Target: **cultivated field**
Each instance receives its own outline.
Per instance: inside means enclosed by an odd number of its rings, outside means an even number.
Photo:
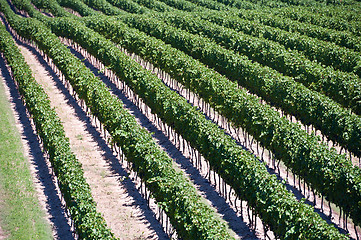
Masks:
[[[333,1],[303,0],[0,0],[1,103],[0,114],[0,239],[164,239],[360,239],[361,232],[361,2],[354,0]]]

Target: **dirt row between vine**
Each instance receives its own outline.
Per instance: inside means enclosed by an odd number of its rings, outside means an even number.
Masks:
[[[0,226],[0,240],[6,239],[6,237],[3,231],[2,230]]]

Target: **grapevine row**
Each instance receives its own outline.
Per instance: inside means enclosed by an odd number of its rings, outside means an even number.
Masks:
[[[93,18],[86,21],[88,26],[95,29],[127,49],[140,55],[151,62],[156,66],[167,72],[174,78],[199,95],[207,102],[224,116],[237,126],[242,126],[266,147],[274,152],[278,158],[283,160],[288,166],[307,180],[314,183],[324,181],[323,177],[310,172],[306,173],[309,167],[305,167],[305,160],[316,169],[325,167],[328,158],[331,158],[340,169],[345,167],[345,162],[349,162],[345,158],[338,156],[334,151],[328,151],[326,147],[318,143],[317,138],[310,136],[297,126],[279,117],[278,113],[272,110],[268,107],[259,103],[259,99],[247,95],[245,91],[238,89],[236,85],[218,74],[202,65],[188,56],[170,47],[158,40],[152,39],[119,23],[103,21]],[[313,162],[311,152],[317,152],[321,149],[324,161],[319,167]],[[315,188],[327,196],[334,195],[331,199],[335,199],[336,194],[334,190],[327,192],[320,187]],[[310,151],[309,157],[303,155],[306,148]],[[352,169],[352,164],[346,164],[350,167],[343,174]],[[289,138],[286,145],[284,139],[285,135]],[[246,99],[246,101],[240,101],[240,99]],[[339,195],[341,189],[337,190]],[[303,143],[310,142],[306,145]]]
[[[332,66],[337,69],[348,72],[354,72],[359,76],[361,76],[361,57],[359,53],[347,48],[341,47],[333,43],[314,39],[296,32],[288,32],[284,30],[263,25],[247,20],[241,18],[243,13],[236,12],[232,15],[232,11],[226,12],[210,10],[205,9],[185,0],[161,0],[171,6],[184,11],[191,11],[203,18],[209,20],[217,17],[217,21],[212,20],[214,23],[221,24],[239,31],[248,31],[244,33],[256,36],[262,36],[267,39],[278,42],[284,45],[288,48],[301,51],[312,60],[316,60],[327,66]],[[232,21],[236,18],[236,22],[234,26],[227,22]],[[111,2],[115,0],[107,0]]]
[[[216,10],[220,10],[227,11],[227,15],[230,15],[230,10],[238,16],[247,20],[256,21],[263,24],[289,31],[296,31],[307,36],[335,43],[339,45],[353,49],[357,51],[361,51],[361,40],[347,31],[336,30],[319,26],[311,25],[308,23],[304,23],[289,19],[285,19],[277,16],[278,11],[265,10],[264,6],[260,7],[259,6],[255,7],[251,3],[244,1],[239,1],[235,3],[228,1],[223,2],[229,4],[233,7],[239,8],[236,10],[229,6],[225,6],[221,3],[217,3],[216,1],[206,0],[193,0],[192,2],[197,4],[197,5],[184,1],[180,1],[164,2],[171,6],[166,5],[162,2],[158,1],[134,0],[135,1],[123,0],[107,0],[112,4],[132,13],[143,13],[148,11],[144,8],[134,3],[136,2],[139,4],[160,12],[166,11],[171,12],[175,10],[170,6],[187,11],[196,11],[203,12],[208,10],[201,7],[201,6]],[[129,9],[129,5],[134,6]],[[347,11],[343,16],[348,13]]]
[[[123,14],[122,16],[118,16],[117,19],[124,21],[129,25],[160,39],[185,52],[197,59],[201,59],[202,62],[212,67],[232,80],[237,81],[239,85],[244,86],[270,103],[279,107],[286,112],[297,117],[306,125],[312,124],[317,129],[321,130],[324,135],[348,149],[359,157],[361,153],[360,143],[361,145],[361,122],[360,117],[347,111],[331,100],[323,95],[308,89],[301,84],[288,77],[283,76],[279,73],[271,69],[252,62],[246,58],[224,49],[213,42],[204,38],[174,28],[160,21],[146,16],[128,15]]]
[[[251,59],[266,65],[286,75],[294,77],[295,80],[300,82],[309,88],[328,96],[345,107],[350,108],[357,114],[361,115],[361,80],[356,75],[338,71],[336,71],[330,67],[325,68],[321,65],[311,61],[301,54],[296,51],[290,51],[280,44],[260,38],[250,36],[228,28],[223,27],[195,17],[191,17],[186,14],[158,14],[154,14],[154,16],[163,20],[175,27],[179,27],[193,34],[201,34],[213,40],[217,43],[227,48],[246,55]]]
[[[207,159],[214,170],[230,185],[234,188],[238,195],[248,200],[260,215],[278,235],[285,236],[292,234],[289,230],[293,224],[297,225],[304,234],[320,234],[318,228],[308,232],[305,227],[310,225],[307,219],[303,222],[295,222],[295,218],[305,208],[308,215],[311,208],[299,203],[295,199],[276,178],[268,173],[264,165],[257,160],[249,153],[239,146],[215,124],[207,120],[200,112],[196,110],[183,98],[167,87],[154,75],[145,70],[119,50],[114,44],[82,25],[77,21],[69,19],[58,19],[51,22],[52,29],[58,34],[72,39],[85,48],[90,53],[99,59],[117,74],[119,78],[125,81],[162,120],[172,127]],[[288,226],[280,225],[274,221],[284,221],[279,217],[286,206],[294,209],[289,221],[293,223]],[[321,220],[312,210],[310,217],[314,221]],[[328,226],[322,225],[323,230],[328,232]],[[249,193],[256,191],[254,196],[249,196]],[[283,200],[280,199],[274,195],[283,196]],[[272,208],[277,204],[277,209]]]
[[[328,177],[324,178],[323,174],[318,175],[320,169],[328,169],[327,165],[330,158],[333,163],[333,167],[326,171],[335,171],[333,168],[337,166],[338,171],[346,171],[343,173],[338,173],[346,176],[349,172],[354,172],[355,176],[360,175],[359,170],[355,168],[344,158],[339,156],[333,151],[329,152],[325,146],[318,144],[317,139],[310,136],[288,122],[289,121],[282,120],[273,112],[259,104],[257,99],[247,99],[245,92],[241,95],[241,90],[236,91],[237,87],[226,79],[221,77],[180,52],[170,48],[163,44],[158,40],[149,38],[145,40],[146,36],[126,27],[118,22],[113,21],[108,18],[102,20],[99,17],[86,20],[87,24],[116,41],[131,51],[134,51],[169,73],[176,79],[186,86],[190,88],[208,102],[237,126],[243,126],[264,145],[275,152],[277,157],[281,158],[287,165],[306,179],[314,184],[315,188],[336,203],[347,202],[341,199],[335,200],[340,197],[340,192],[344,188],[344,184],[339,183],[339,188],[328,191],[324,191],[331,188],[328,186],[316,186],[321,182],[327,181]],[[322,155],[323,163],[317,167],[317,163],[312,160],[314,154]],[[312,165],[315,171],[311,174],[306,172]],[[246,99],[253,103],[242,103],[241,99]],[[348,212],[350,208],[353,208],[352,205],[343,208]],[[296,159],[308,160],[308,164]],[[353,188],[354,181],[351,181],[349,187]],[[359,193],[355,193],[355,203],[358,197]],[[305,152],[310,151],[308,157],[305,156]],[[353,219],[356,215],[352,214]],[[239,116],[245,116],[240,119]],[[344,169],[348,165],[347,170]]]
[[[335,28],[340,30],[338,30],[327,28],[327,25],[319,26],[320,24],[316,26],[296,21],[289,18],[285,22],[281,17],[277,16],[279,10],[273,11],[270,9],[265,10],[263,4],[261,7],[245,1],[239,1],[233,2],[224,0],[219,2],[208,0],[193,0],[192,2],[197,4],[196,6],[190,2],[184,1],[179,1],[165,2],[173,7],[187,11],[200,11],[198,12],[206,11],[205,7],[212,9],[227,11],[227,15],[230,15],[229,9],[236,13],[241,17],[250,20],[257,20],[264,24],[280,28],[286,30],[292,29],[292,31],[297,31],[303,34],[323,40],[335,42],[340,45],[360,51],[360,40],[350,32],[345,30],[344,28]],[[112,4],[133,13],[143,13],[149,11],[146,9],[136,4],[137,3],[157,11],[170,11],[169,7],[165,6],[158,1],[133,0],[136,2],[125,0],[107,0]],[[297,10],[291,9],[290,12],[297,12]],[[338,22],[331,18],[333,22],[337,24]],[[224,6],[223,3],[229,5],[231,6]],[[348,25],[343,23],[344,27]],[[234,8],[238,8],[236,12]],[[347,11],[343,16],[348,13]],[[312,13],[309,13],[312,17]]]
[[[54,2],[52,1],[38,0],[34,0],[33,2],[37,7],[38,8],[43,9],[47,9],[52,13],[56,13],[56,16],[59,17],[70,17],[74,16],[72,14],[68,12],[59,5],[58,4],[54,4]]]
[[[98,45],[98,49],[93,45],[91,45],[85,46],[88,50],[93,52],[96,56],[99,51],[104,52],[113,52],[116,50],[112,49],[100,50]],[[62,26],[63,32],[66,28],[66,31],[71,31],[71,26],[67,25],[69,26]],[[167,119],[176,119],[180,116],[182,116],[182,114],[181,113],[177,113],[177,116],[174,116],[174,115]],[[168,124],[172,125],[177,125],[177,123],[173,121],[174,122],[168,122],[172,120],[166,120]],[[81,31],[83,33],[87,30],[83,29],[79,29],[79,24],[76,28],[78,33],[78,31]],[[72,34],[68,32],[67,35],[67,37],[71,37],[70,35],[80,36],[78,35],[80,34],[74,33]],[[89,36],[87,37],[82,37],[81,40],[78,39],[78,41],[84,42],[85,40],[89,38]],[[183,123],[181,128],[179,128],[175,127],[176,130],[183,129],[183,128],[185,124]],[[149,94],[152,92],[150,88],[148,91],[142,90],[143,91],[148,93]],[[133,79],[133,84],[138,84],[138,80],[136,83]],[[161,102],[159,98],[161,97],[159,95],[158,102],[160,102]],[[101,45],[102,47],[106,44],[102,43]],[[107,63],[105,59],[105,64],[110,64],[109,62]],[[69,21],[64,20],[64,22],[68,23]],[[154,99],[152,103],[153,105],[154,103]],[[186,136],[189,136],[189,134],[186,134]],[[162,90],[163,94],[164,96],[164,92]],[[120,62],[118,59],[117,62]],[[165,108],[164,111],[167,111]],[[217,129],[219,128],[214,128],[214,127],[212,128]],[[82,43],[84,44],[86,45],[86,43]],[[118,72],[119,75],[119,71],[115,71]],[[140,87],[136,87],[134,88],[138,88]],[[174,101],[172,102],[176,102],[178,101]],[[167,105],[169,104],[171,103],[167,103]],[[91,42],[94,43],[94,41]],[[187,111],[185,111],[185,112],[189,112]],[[199,139],[198,142],[200,142]],[[174,95],[177,96],[179,95]],[[179,122],[178,125],[179,127]],[[93,33],[92,35],[94,35]],[[122,60],[121,62],[123,62]],[[173,93],[172,91],[171,93]],[[160,103],[156,103],[158,104]],[[184,109],[183,111],[184,113]],[[167,114],[166,112],[165,114]],[[202,116],[201,114],[200,116]],[[195,121],[194,119],[193,121]],[[197,134],[196,136],[198,136]],[[104,62],[104,59],[103,60]],[[164,97],[163,98],[164,100]],[[153,109],[154,111],[154,108]],[[204,130],[204,127],[203,128]],[[192,145],[192,142],[191,143]]]
[[[279,16],[290,19],[296,21],[302,22],[307,24],[311,24],[319,26],[330,29],[334,29],[338,31],[346,31],[350,32],[355,35],[360,35],[360,27],[358,21],[352,19],[346,20],[344,16],[348,14],[347,13],[341,16],[324,16],[311,12],[303,7],[294,7],[290,8],[277,8],[273,10],[271,9],[266,9],[276,17]],[[251,6],[246,8],[244,5],[244,1],[240,0],[216,0],[217,2],[225,4],[225,5],[235,7],[241,10],[246,10],[250,8],[255,8]],[[340,12],[339,8],[337,11]]]
[[[224,50],[218,46],[207,41],[174,29],[159,22],[153,23],[156,20],[144,19],[140,17],[132,16],[125,20],[129,24],[162,39],[197,58],[201,58],[203,62],[216,68],[219,72],[224,73],[231,79],[238,80],[239,84],[244,86],[263,97],[269,102],[281,108],[285,111],[297,117],[306,125],[312,124],[330,139],[337,142],[342,146],[346,148],[357,156],[360,156],[361,146],[360,136],[361,132],[360,118],[350,113],[328,99],[319,94],[308,90],[299,84],[292,83],[292,80],[283,77],[276,73],[271,76],[267,76],[269,70],[258,65],[257,73],[247,77],[246,81],[238,79],[245,72],[244,68],[240,67],[242,59],[238,56]],[[87,3],[94,7],[106,12],[106,9],[102,8],[105,4],[100,1],[85,0]],[[350,82],[344,81],[345,85],[353,82],[355,86],[351,86],[352,90],[359,86],[358,79],[348,74]],[[355,90],[352,101],[359,105],[360,99],[360,94]],[[271,84],[263,81],[262,77],[266,77],[267,81],[274,82],[273,88],[269,86],[265,89],[259,87]],[[215,51],[219,54],[208,53],[203,50],[211,47],[211,51]],[[255,71],[244,63],[247,71]],[[170,40],[171,36],[175,38],[175,41]],[[227,70],[223,66],[230,66]],[[329,86],[328,91],[333,88]],[[342,76],[342,73],[337,72],[338,74]],[[317,85],[323,85],[323,82]],[[199,43],[203,44],[202,48]],[[335,87],[339,89],[343,87]],[[283,101],[286,97],[287,101]],[[236,58],[240,60],[233,60]]]
[[[353,49],[357,51],[361,51],[361,41],[359,37],[355,36],[349,32],[345,31],[340,31],[306,23],[299,22],[297,21],[280,16],[277,16],[279,10],[274,12],[265,11],[264,9],[251,10],[239,9],[236,13],[241,17],[247,20],[256,21],[264,25],[279,28],[284,30],[293,32],[295,31],[313,38],[336,43],[338,45]],[[202,0],[206,2],[214,3],[214,1],[208,0]],[[201,5],[213,9],[217,8],[210,7],[204,4]],[[192,2],[198,3],[201,1],[199,0],[195,0]],[[292,11],[299,11],[294,9],[286,9]]]
[[[19,21],[9,12],[11,8],[3,9],[14,28],[17,28],[19,34],[29,37],[39,45],[54,62],[70,82],[80,98],[84,100],[94,116],[96,116],[111,135],[115,143],[120,146],[128,161],[133,162],[133,168],[142,179],[154,197],[170,218],[171,223],[177,230],[177,235],[185,239],[232,239],[224,223],[219,220],[211,209],[196,192],[194,187],[180,170],[176,170],[173,166],[173,162],[165,152],[159,149],[149,133],[137,124],[135,118],[124,109],[121,102],[109,92],[108,88],[87,69],[81,61],[71,54],[69,49],[65,47],[55,35],[38,22],[31,19],[26,21],[36,23],[37,29],[31,29],[25,24],[15,24]],[[5,3],[1,0],[2,7]],[[39,36],[39,32],[45,33]]]
[[[61,6],[66,7],[73,9],[77,9],[75,10],[82,16],[92,16],[100,14],[89,7],[81,1],[79,0],[57,0],[57,1]]]
[[[119,7],[121,9],[134,13],[139,13],[141,14],[149,11],[150,10],[142,6],[131,0],[112,0],[112,3]],[[101,0],[101,1],[98,2],[97,5],[102,7],[102,9],[108,9],[108,11],[111,7],[111,4],[110,4],[106,1]],[[94,4],[92,0],[80,0],[88,5],[90,4]],[[111,12],[107,14],[112,14]],[[148,2],[151,4],[151,1]],[[62,1],[64,0],[59,0]]]
[[[257,20],[261,23],[265,25],[282,29],[288,31],[296,31],[307,36],[334,43],[340,46],[346,47],[352,49],[356,51],[361,52],[361,41],[359,37],[355,36],[350,33],[346,31],[340,31],[323,27],[300,22],[285,18],[275,15],[264,13],[260,11],[253,11],[252,14],[241,11],[246,13],[241,16],[243,17],[247,17],[248,20]]]
[[[279,11],[280,12],[275,11],[278,15],[282,17],[286,17],[294,20],[310,24],[312,24],[324,27],[341,31],[348,31],[352,33],[357,36],[361,36],[361,27],[358,21],[348,21],[343,18],[343,16],[336,16],[330,17],[312,13],[301,8],[297,8],[293,11],[289,11],[286,7],[286,9]]]
[[[70,26],[69,25],[67,27],[62,27],[68,30]],[[84,29],[80,30],[82,32],[86,31]],[[93,49],[94,47],[87,48],[90,50],[90,49]],[[63,21],[68,22],[66,20]],[[94,51],[97,51],[97,50],[94,50]],[[69,19],[68,21],[70,21]],[[106,50],[105,52],[107,52]],[[84,41],[84,38],[83,41]],[[76,34],[76,35],[78,35]],[[100,50],[98,49],[98,50]],[[60,20],[59,20],[60,21]],[[63,23],[64,24],[64,23]],[[69,36],[68,36],[69,37]],[[102,51],[103,52],[103,51]]]
[[[310,7],[305,8],[304,10],[306,10],[311,13],[314,13],[319,14],[323,16],[331,17],[331,18],[335,16],[338,17],[342,16],[344,20],[349,21],[357,21],[361,20],[361,16],[360,15],[361,11],[360,7],[361,5],[359,1],[357,4],[357,1],[353,1],[351,4],[347,4],[340,6],[327,5],[323,6],[320,10]],[[297,10],[298,7],[293,6],[289,6],[288,8]]]

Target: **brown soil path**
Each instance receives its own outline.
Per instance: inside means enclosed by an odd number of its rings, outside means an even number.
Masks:
[[[89,132],[89,121],[84,112],[79,114],[79,109],[73,108],[74,100],[67,97],[53,79],[52,75],[36,55],[24,46],[20,46],[21,51],[33,72],[36,79],[43,87],[49,96],[53,106],[63,123],[66,135],[70,140],[72,150],[83,165],[85,176],[91,188],[93,196],[98,205],[97,207],[116,236],[122,239],[151,239],[166,238],[163,232],[157,228],[156,231],[148,220],[151,213],[146,213],[135,203],[140,201],[135,199],[128,193],[129,189],[127,186],[126,176],[113,171],[114,157],[111,152],[105,150],[105,144],[96,134]]]

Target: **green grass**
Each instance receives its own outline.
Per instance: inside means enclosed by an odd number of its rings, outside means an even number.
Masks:
[[[10,105],[5,95],[5,89],[3,84],[0,80],[0,225],[5,234],[9,236],[9,239],[53,239],[50,225],[45,219],[45,214],[39,204],[29,168],[29,163],[26,157],[25,158],[20,134],[17,129],[15,124],[15,120],[11,110]]]

